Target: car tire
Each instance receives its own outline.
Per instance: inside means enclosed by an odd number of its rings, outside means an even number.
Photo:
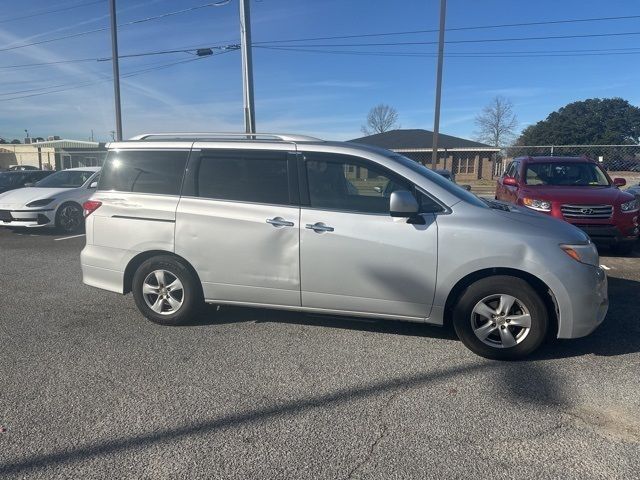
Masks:
[[[132,290],[135,302],[141,313],[147,318],[155,323],[163,325],[183,325],[190,322],[196,317],[204,303],[201,284],[194,273],[182,262],[175,257],[167,255],[160,255],[149,259],[143,262],[134,273],[132,284]]]
[[[84,222],[83,207],[74,202],[66,202],[59,206],[56,212],[55,219],[55,226],[58,231],[69,234],[78,232],[84,227]]]
[[[544,302],[538,293],[523,279],[510,276],[493,276],[476,281],[464,290],[453,310],[453,325],[456,333],[465,346],[475,353],[486,358],[501,360],[513,360],[522,359],[536,350],[546,338],[549,322],[548,312]]]
[[[625,243],[620,243],[613,246],[612,249],[614,253],[621,255],[628,255],[632,253],[634,249],[634,243],[636,242],[623,242]]]

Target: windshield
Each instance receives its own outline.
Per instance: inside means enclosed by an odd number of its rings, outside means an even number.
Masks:
[[[480,198],[459,186],[459,185],[426,167],[420,163],[398,154],[395,153],[387,155],[405,166],[418,173],[447,191],[467,202],[477,206],[488,207]]]
[[[93,171],[63,170],[47,177],[40,181],[35,185],[40,188],[77,188],[83,185],[95,172]]]
[[[572,162],[550,162],[548,163],[531,163],[527,165],[525,183],[532,186],[540,185],[561,186],[610,186],[608,178],[597,164],[586,162],[582,163]]]
[[[0,174],[0,187],[8,187],[12,186],[17,185],[19,180],[21,179],[23,175],[22,174],[18,174],[4,173],[5,174]]]

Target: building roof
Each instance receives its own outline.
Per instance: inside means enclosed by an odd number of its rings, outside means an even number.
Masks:
[[[34,142],[26,145],[30,145],[38,147],[48,147],[64,149],[69,148],[98,148],[101,146],[99,142],[85,141],[79,140],[65,139],[56,140],[39,142]]]
[[[433,145],[433,132],[428,130],[420,129],[398,129],[354,139],[349,141],[357,143],[367,144],[393,150],[411,150],[418,151],[423,150],[427,151],[432,149]],[[500,149],[486,144],[444,134],[439,134],[438,139],[438,148],[450,150],[457,149],[467,149],[499,151]]]

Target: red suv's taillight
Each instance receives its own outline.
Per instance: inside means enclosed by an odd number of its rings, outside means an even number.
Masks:
[[[89,200],[83,203],[84,216],[87,217],[96,210],[102,205],[102,202],[93,200]]]

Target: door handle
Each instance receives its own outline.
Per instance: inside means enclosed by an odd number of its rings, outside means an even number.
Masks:
[[[288,221],[286,220],[281,217],[276,217],[274,218],[265,220],[267,221],[265,222],[272,225],[275,227],[292,227],[294,226],[294,222]]]
[[[322,222],[318,222],[314,224],[307,224],[305,228],[313,230],[317,233],[328,232],[333,232],[335,228],[326,225]]]

